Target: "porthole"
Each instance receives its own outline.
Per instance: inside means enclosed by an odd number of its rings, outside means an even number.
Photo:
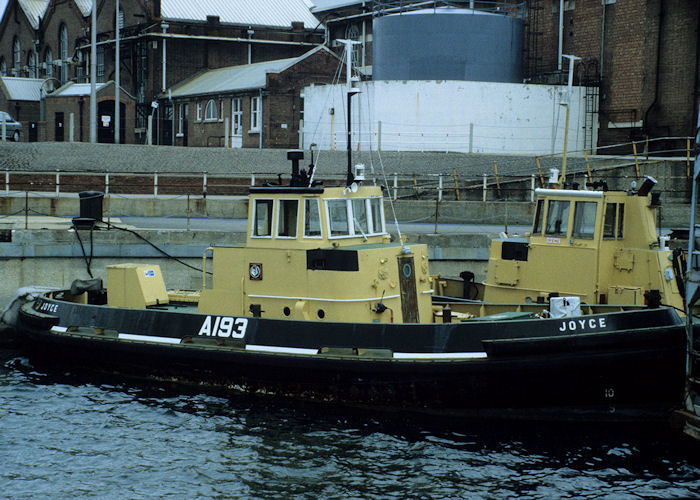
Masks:
[[[318,318],[323,319],[325,316],[325,311],[323,309],[319,309],[317,313],[318,317]]]
[[[290,316],[291,311],[289,307],[284,307],[283,312],[284,316]]]

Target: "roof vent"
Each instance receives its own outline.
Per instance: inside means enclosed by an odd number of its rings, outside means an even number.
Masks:
[[[219,25],[220,23],[220,18],[219,16],[211,15],[207,15],[206,20],[207,24],[212,25]]]
[[[293,21],[291,24],[292,31],[295,32],[303,32],[304,28],[304,23],[299,21]]]

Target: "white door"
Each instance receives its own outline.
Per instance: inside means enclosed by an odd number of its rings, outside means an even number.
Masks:
[[[232,98],[232,110],[231,117],[232,115],[231,132],[231,147],[236,148],[242,148],[242,98]]]

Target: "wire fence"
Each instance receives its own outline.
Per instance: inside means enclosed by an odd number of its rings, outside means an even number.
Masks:
[[[83,191],[98,191],[107,195],[139,196],[157,198],[197,197],[201,198],[246,196],[250,187],[268,184],[284,184],[288,179],[287,175],[276,175],[265,172],[235,175],[218,173],[172,171],[146,172],[27,171],[6,169],[0,180],[0,196],[19,196],[22,192],[35,196],[76,196]],[[366,182],[384,185],[388,196],[395,200],[518,201],[533,201],[535,188],[547,186],[555,182],[562,169],[562,155],[545,155],[533,157],[503,157],[466,167],[438,168],[436,172],[381,172],[378,161],[359,153],[358,158],[368,161]],[[633,155],[609,155],[589,157],[585,151],[571,151],[568,159],[566,181],[570,187],[582,187],[591,181],[604,179],[611,189],[628,189],[632,181],[650,173],[659,179],[658,190],[681,198],[688,192],[692,166],[691,137],[673,137],[613,145],[600,148],[613,152],[620,149],[632,149]],[[343,185],[346,175],[317,174],[315,178],[327,185]],[[685,142],[686,148],[660,149],[658,145]]]

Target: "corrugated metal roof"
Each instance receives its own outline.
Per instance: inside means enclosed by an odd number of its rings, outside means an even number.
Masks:
[[[312,12],[323,12],[337,9],[350,6],[357,5],[361,6],[363,4],[362,0],[314,0],[315,6],[311,8]]]
[[[161,0],[161,15],[163,19],[183,21],[206,21],[207,16],[219,16],[221,23],[257,26],[284,27],[289,28],[292,22],[303,22],[306,29],[314,29],[320,21],[311,13],[309,3],[305,0],[231,0],[226,1],[216,0]]]
[[[266,74],[271,73],[280,73],[316,52],[320,50],[328,50],[324,47],[320,46],[298,57],[270,61],[246,65],[232,66],[210,70],[195,76],[179,85],[174,86],[171,90],[172,97],[181,97],[197,95],[232,92],[253,89],[260,89],[266,86]]]
[[[39,28],[39,21],[44,15],[49,4],[49,0],[17,0],[20,6],[29,20],[35,30]]]
[[[91,84],[80,84],[69,82],[50,94],[52,97],[57,96],[85,96],[90,95],[91,91]],[[99,91],[106,86],[111,82],[101,83],[96,84],[96,91]]]
[[[14,77],[0,77],[8,93],[8,100],[31,101],[41,101],[41,86],[44,81],[43,79],[24,78]]]
[[[74,0],[77,6],[83,15],[84,16],[88,16],[91,12],[92,4],[92,0]],[[99,15],[99,11],[98,9],[98,13]]]

